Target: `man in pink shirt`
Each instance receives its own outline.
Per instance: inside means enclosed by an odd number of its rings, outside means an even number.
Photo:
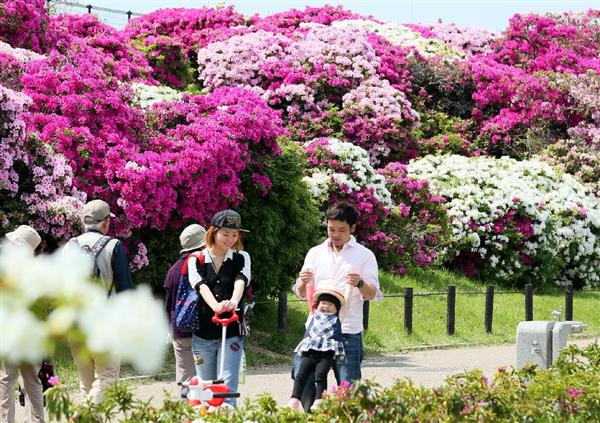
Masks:
[[[313,284],[315,290],[330,288],[336,289],[345,294],[345,303],[341,308],[339,315],[341,321],[345,352],[345,359],[335,362],[334,369],[338,385],[342,381],[353,381],[361,378],[361,363],[364,355],[362,342],[363,322],[363,301],[382,300],[378,277],[378,268],[376,258],[370,250],[357,242],[353,235],[358,218],[358,212],[354,206],[346,202],[337,202],[326,211],[328,238],[321,244],[314,247],[308,252],[298,279],[292,289],[299,297],[307,299],[308,285]],[[302,398],[304,408],[308,409],[314,397],[314,383],[308,383]],[[297,370],[296,362],[293,370]]]

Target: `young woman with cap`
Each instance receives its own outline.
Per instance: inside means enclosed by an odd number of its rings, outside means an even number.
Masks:
[[[237,391],[239,370],[243,349],[243,307],[242,303],[245,289],[250,280],[250,257],[246,252],[240,251],[242,247],[240,232],[248,232],[241,228],[241,217],[237,212],[228,209],[219,212],[212,218],[205,238],[204,265],[199,267],[197,261],[193,256],[189,263],[189,282],[200,294],[200,329],[192,335],[192,349],[194,356],[197,373],[204,381],[223,377],[230,390]],[[221,351],[222,327],[211,320],[215,313],[227,316],[233,311],[237,312],[240,321],[227,325],[225,351]],[[221,354],[225,356],[224,375],[217,375]],[[235,399],[226,399],[228,403],[235,406]]]

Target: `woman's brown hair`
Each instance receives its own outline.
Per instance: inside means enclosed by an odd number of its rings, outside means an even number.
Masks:
[[[205,245],[210,248],[214,247],[216,234],[221,228],[213,226],[210,226],[205,236]],[[241,240],[241,234],[238,230],[238,239],[232,247],[233,250],[239,251],[243,250],[243,244]]]

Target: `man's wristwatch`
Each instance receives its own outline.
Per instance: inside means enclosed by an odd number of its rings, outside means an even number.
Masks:
[[[364,286],[364,282],[361,278],[361,281],[360,279],[356,286],[359,290],[360,289]]]

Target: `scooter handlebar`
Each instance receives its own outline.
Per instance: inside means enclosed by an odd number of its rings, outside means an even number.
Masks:
[[[230,324],[239,320],[239,318],[235,310],[233,310],[231,315],[229,318],[223,318],[219,317],[224,313],[219,313],[215,312],[214,316],[212,318],[212,322],[215,323],[219,324],[225,327],[226,327]]]

